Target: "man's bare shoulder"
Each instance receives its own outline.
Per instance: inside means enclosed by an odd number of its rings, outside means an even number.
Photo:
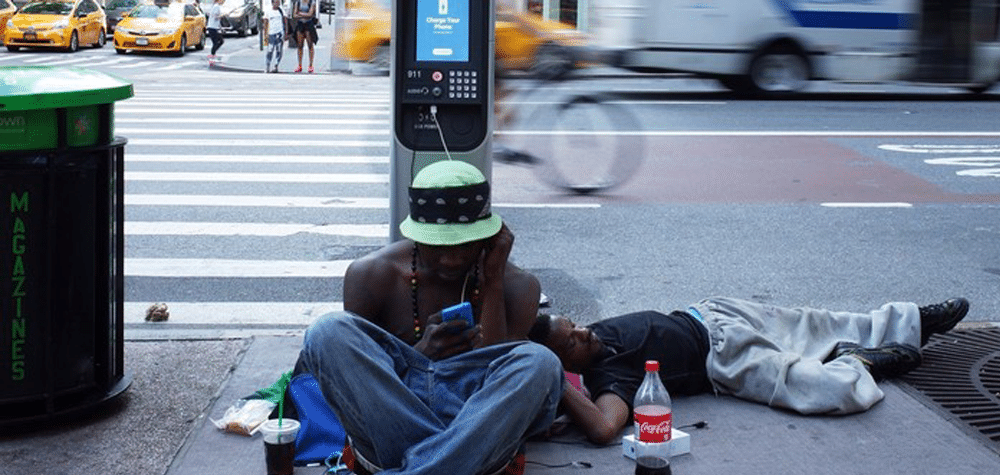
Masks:
[[[510,288],[516,292],[534,289],[538,289],[540,285],[537,278],[529,272],[522,269],[515,265],[508,262],[505,274],[505,287]]]
[[[508,324],[508,336],[515,339],[525,339],[537,315],[540,295],[540,283],[534,275],[509,263],[505,275],[505,295]]]
[[[362,278],[371,284],[376,284],[397,274],[400,263],[408,262],[409,254],[412,244],[407,241],[399,241],[381,248],[354,260],[348,267],[345,279]]]

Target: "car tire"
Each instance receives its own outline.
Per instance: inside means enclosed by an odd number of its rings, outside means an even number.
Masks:
[[[9,52],[16,52],[20,50],[20,47],[18,46],[8,45],[6,46]]]
[[[97,42],[92,46],[95,48],[101,48],[104,46],[106,42],[106,38],[105,31],[102,29],[100,32]]]
[[[187,38],[185,33],[183,32],[178,45],[178,49],[175,53],[176,56],[181,57],[185,54],[187,47]]]
[[[770,96],[797,93],[806,87],[811,77],[810,66],[806,57],[796,48],[786,45],[776,45],[763,51],[752,59],[747,74],[747,80],[755,93]]]
[[[716,77],[716,80],[725,88],[737,94],[746,94],[752,91],[752,87],[747,77],[740,75],[728,75]]]
[[[207,32],[203,31],[199,41],[195,46],[195,50],[200,51],[204,49],[205,45],[205,41],[207,34]]]
[[[115,48],[116,53],[119,54],[124,54],[126,53],[126,49],[120,48]]]
[[[71,34],[70,42],[66,50],[67,51],[72,53],[78,51],[79,47],[79,37],[78,32],[74,30]]]
[[[973,94],[980,94],[985,92],[990,89],[994,86],[995,82],[988,82],[984,83],[967,86],[964,88],[969,92]]]
[[[249,18],[243,18],[241,22],[240,28],[238,30],[238,37],[245,37],[249,35]]]

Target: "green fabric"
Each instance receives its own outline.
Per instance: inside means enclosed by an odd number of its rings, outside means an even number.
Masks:
[[[260,389],[255,392],[251,395],[244,399],[260,399],[267,400],[277,405],[282,403],[287,388],[291,379],[292,371],[290,370],[282,375],[275,383],[268,387]]]

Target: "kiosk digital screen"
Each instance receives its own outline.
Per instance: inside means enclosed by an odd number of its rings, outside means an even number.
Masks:
[[[469,0],[417,0],[416,61],[424,61],[469,62]]]

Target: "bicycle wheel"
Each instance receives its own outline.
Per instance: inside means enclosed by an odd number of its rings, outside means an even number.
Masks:
[[[527,125],[532,135],[528,150],[541,160],[535,170],[539,179],[551,186],[580,194],[588,194],[606,191],[623,184],[634,175],[645,154],[645,141],[643,135],[632,133],[639,130],[639,124],[631,112],[621,105],[609,102],[606,95],[599,93],[575,94],[553,106],[541,107],[534,111]]]

